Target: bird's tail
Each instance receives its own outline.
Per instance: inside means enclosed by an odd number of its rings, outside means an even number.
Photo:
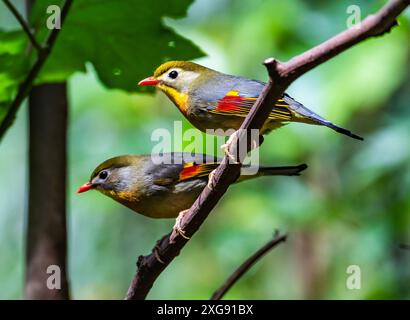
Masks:
[[[308,166],[305,164],[301,164],[297,166],[292,166],[270,167],[260,167],[259,170],[252,170],[252,172],[256,172],[256,174],[244,174],[245,171],[242,171],[243,174],[241,175],[237,181],[238,182],[255,178],[262,176],[299,176],[301,172],[305,170]],[[247,167],[243,167],[243,170],[247,170]],[[248,168],[249,169],[256,169],[254,168]]]
[[[319,123],[327,127],[332,129],[337,132],[348,136],[355,139],[363,141],[365,139],[361,137],[344,128],[338,126],[328,121],[319,119],[319,120],[316,119]]]
[[[261,167],[259,171],[259,176],[272,176],[276,175],[283,176],[299,176],[301,172],[305,170],[308,166],[305,164],[301,164],[297,166],[292,166],[272,167]]]
[[[292,121],[302,122],[307,123],[325,126],[332,129],[337,132],[358,140],[365,140],[359,136],[344,128],[338,126],[320,116],[303,105],[288,95],[284,93],[283,101],[290,107],[288,107],[293,113],[297,115]]]

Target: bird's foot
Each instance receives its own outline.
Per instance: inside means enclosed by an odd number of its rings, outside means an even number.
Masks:
[[[226,156],[230,159],[231,163],[238,164],[238,163],[235,156],[234,155],[230,153],[229,148],[230,150],[230,146],[234,140],[235,136],[236,138],[238,134],[238,131],[235,131],[234,133],[230,135],[229,139],[225,143],[221,145],[221,148],[224,152]]]
[[[213,190],[214,182],[214,177],[216,169],[214,169],[214,170],[210,172],[208,179],[207,187],[211,190]]]
[[[175,238],[179,235],[188,240],[191,237],[186,236],[185,232],[182,228],[182,220],[184,216],[189,210],[189,209],[185,210],[184,210],[179,213],[177,218],[176,219],[175,224],[173,227],[173,231],[170,237],[170,243],[174,243],[175,242]]]
[[[259,141],[253,140],[252,141],[252,149],[257,149],[255,148],[259,147]],[[260,135],[259,140],[261,137]],[[263,137],[262,138],[263,140]]]

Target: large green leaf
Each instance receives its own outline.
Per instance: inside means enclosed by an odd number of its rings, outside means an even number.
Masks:
[[[27,72],[29,65],[28,60],[25,56],[24,50],[26,46],[26,41],[25,34],[19,31],[11,32],[6,32],[0,31],[0,118],[1,118],[8,104],[14,96],[20,81],[24,78],[24,74]]]
[[[167,60],[174,59],[180,59],[187,60],[202,56],[202,51],[188,40],[178,35],[163,23],[163,16],[176,18],[184,16],[192,0],[148,1],[138,0],[75,0],[70,10],[53,49],[35,83],[58,82],[66,80],[69,76],[78,71],[86,71],[86,65],[91,64],[104,85],[110,88],[117,88],[129,91],[139,91],[145,89],[137,86],[139,80],[151,74],[156,66]],[[21,31],[7,32],[0,32],[0,120],[4,116],[7,106],[15,95],[18,85],[26,75],[29,67],[29,62],[34,60],[36,56],[35,50],[28,51],[26,35]],[[49,33],[46,22],[50,15],[47,11],[48,6],[57,4],[55,0],[37,0],[32,10],[30,22],[36,32],[36,37],[41,44]]]
[[[76,0],[73,5],[54,49],[39,78],[38,82],[60,81],[65,79],[75,71],[84,71],[87,62],[91,62],[95,69],[100,79],[107,87],[123,89],[129,91],[141,90],[136,84],[141,78],[150,75],[158,64],[170,59],[179,59],[186,60],[196,58],[204,54],[188,40],[178,35],[163,24],[163,16],[180,17],[185,15],[186,11],[192,0],[152,1],[140,0],[124,0],[120,1],[106,0]],[[45,25],[46,11],[47,6],[55,3],[55,0],[41,0],[37,2],[31,16],[33,25]]]

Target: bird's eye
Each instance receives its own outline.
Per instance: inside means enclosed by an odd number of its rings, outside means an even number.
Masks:
[[[172,71],[167,75],[172,79],[176,79],[178,75],[178,72],[174,70]]]
[[[99,174],[99,178],[103,180],[105,180],[107,178],[108,174],[109,173],[105,170],[101,171]]]

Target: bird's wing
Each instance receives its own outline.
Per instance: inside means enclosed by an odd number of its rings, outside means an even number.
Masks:
[[[257,96],[249,95],[245,93],[241,93],[239,90],[230,90],[223,98],[216,101],[216,107],[208,111],[216,114],[222,114],[235,116],[246,117],[250,110],[253,105],[257,99]],[[269,119],[281,121],[289,121],[292,119],[292,115],[291,106],[282,98],[281,98],[272,106],[272,110],[269,116]]]
[[[224,88],[224,81],[217,88],[213,87],[214,97],[208,104],[207,111],[214,114],[241,117],[246,117],[255,102],[266,84],[259,81],[251,80],[239,77],[229,77],[226,82],[230,84],[230,90],[225,94],[226,91],[221,94],[221,88]],[[275,103],[272,102],[272,109],[269,115],[268,119],[280,123],[293,121],[326,126],[338,132],[359,140],[363,140],[363,138],[344,128],[338,126],[320,116],[292,98],[288,94],[284,93],[282,97]]]
[[[186,181],[186,180],[199,178],[206,177],[214,170],[218,167],[219,163],[212,163],[198,164],[194,162],[189,162],[191,163],[185,163],[184,166],[179,175],[179,182],[182,181]]]
[[[180,162],[172,164],[162,164],[155,167],[154,180],[155,184],[163,186],[167,186],[188,180],[202,178],[206,179],[210,172],[214,170],[219,164],[215,157],[208,156],[202,155],[197,155],[192,159],[185,161],[184,159],[186,155],[181,153],[172,154],[173,160],[182,161]]]

